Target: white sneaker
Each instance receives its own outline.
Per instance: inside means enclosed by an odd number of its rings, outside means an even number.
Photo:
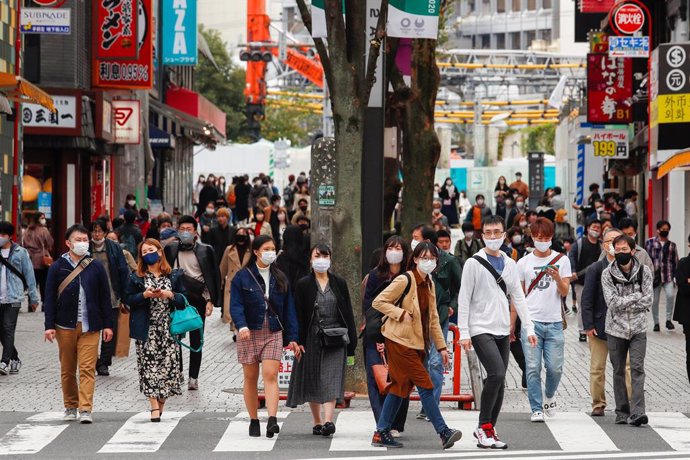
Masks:
[[[63,415],[63,420],[66,421],[76,421],[78,417],[77,416],[78,412],[76,408],[66,408]]]
[[[397,430],[392,429],[391,428],[390,433],[393,438],[399,438],[401,437],[401,433]]]
[[[81,424],[91,424],[93,423],[93,419],[92,414],[90,411],[81,411],[80,414],[79,420]]]
[[[551,397],[553,398],[546,398],[543,405],[544,410],[544,414],[549,417],[554,417],[556,414],[558,406],[555,397]]]
[[[496,441],[493,437],[493,427],[485,429],[481,427],[477,427],[473,433],[474,436],[477,440],[477,447],[485,449],[491,449],[495,448]]]
[[[493,435],[495,443],[493,448],[496,449],[507,449],[508,447],[507,443],[501,441],[495,427],[494,427],[493,431]]]
[[[545,422],[544,413],[540,411],[536,411],[532,413],[531,418],[531,422],[537,423],[541,423]]]

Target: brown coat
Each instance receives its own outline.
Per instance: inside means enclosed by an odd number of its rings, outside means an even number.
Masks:
[[[226,248],[222,257],[220,264],[220,271],[221,281],[224,286],[224,299],[222,309],[222,317],[224,322],[230,322],[231,319],[229,311],[230,299],[230,288],[232,280],[237,273],[248,263],[252,252],[250,247],[248,246],[243,259],[240,263],[239,254],[236,249],[236,245],[232,244]]]
[[[22,245],[29,253],[32,263],[33,268],[36,269],[47,268],[43,262],[43,256],[52,253],[54,241],[47,228],[39,225],[34,226],[30,227],[24,232],[22,240]]]
[[[383,336],[390,340],[415,350],[424,350],[425,346],[419,302],[417,295],[417,285],[414,272],[410,271],[411,283],[410,290],[404,299],[400,308],[395,305],[402,295],[408,283],[406,276],[399,276],[394,279],[389,286],[374,299],[372,307],[384,314],[388,318],[384,323],[382,329]],[[441,329],[436,304],[435,286],[431,282],[428,315],[429,338],[433,341],[438,351],[446,349],[446,342]],[[403,310],[412,316],[412,322],[402,320]]]

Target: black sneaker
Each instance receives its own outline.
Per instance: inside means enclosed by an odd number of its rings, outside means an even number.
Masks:
[[[316,436],[320,436],[322,435],[323,425],[319,424],[313,427],[312,434]]]
[[[615,420],[615,424],[620,425],[624,424],[628,424],[628,417],[627,417],[623,415],[617,415]]]
[[[399,448],[403,448],[403,444],[394,439],[391,434],[389,430],[385,430],[381,431],[377,430],[374,434],[372,440],[371,445],[375,447]]]
[[[334,423],[330,422],[326,422],[323,426],[322,431],[322,435],[327,437],[333,435],[336,431],[336,427]]]
[[[96,371],[97,371],[97,375],[102,376],[110,376],[108,366],[102,365],[98,365]]]
[[[660,326],[659,324],[655,324],[653,328],[653,331],[656,332],[660,332]]]
[[[627,423],[634,426],[639,427],[639,426],[648,424],[648,419],[647,415],[643,414],[639,415],[633,415],[628,418]]]
[[[674,324],[669,320],[670,321],[666,321],[666,329],[669,330],[674,330],[675,328]]]
[[[277,418],[273,416],[269,416],[266,430],[266,437],[269,438],[273,438],[274,435],[279,433],[281,431],[277,422]]]
[[[578,308],[577,305],[573,305],[572,310],[573,313],[577,313],[578,312]]]
[[[249,432],[249,436],[252,437],[259,437],[261,436],[260,423],[258,419],[251,419],[250,421]]]
[[[454,446],[455,442],[459,441],[462,437],[462,432],[458,430],[450,429],[452,428],[447,428],[444,432],[440,434],[440,438],[442,443],[443,450],[448,449]]]

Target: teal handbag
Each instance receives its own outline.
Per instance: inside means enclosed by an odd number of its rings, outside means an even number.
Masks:
[[[203,332],[203,321],[196,308],[190,305],[186,297],[183,295],[185,303],[185,308],[181,310],[176,309],[170,313],[171,321],[169,329],[174,341],[180,345],[194,352],[198,352],[202,350],[204,341]],[[201,336],[201,345],[197,348],[193,348],[180,340],[177,336],[184,336],[188,332],[194,331],[199,329]]]

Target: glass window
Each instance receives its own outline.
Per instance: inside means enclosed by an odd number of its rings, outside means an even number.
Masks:
[[[542,6],[544,9],[548,9],[552,8],[552,0],[542,0]]]
[[[512,0],[512,11],[515,12],[520,12],[521,10],[521,0]]]
[[[527,10],[533,11],[537,9],[536,2],[536,0],[527,0]]]
[[[506,0],[497,0],[497,12],[500,13],[505,13],[506,11]]]

